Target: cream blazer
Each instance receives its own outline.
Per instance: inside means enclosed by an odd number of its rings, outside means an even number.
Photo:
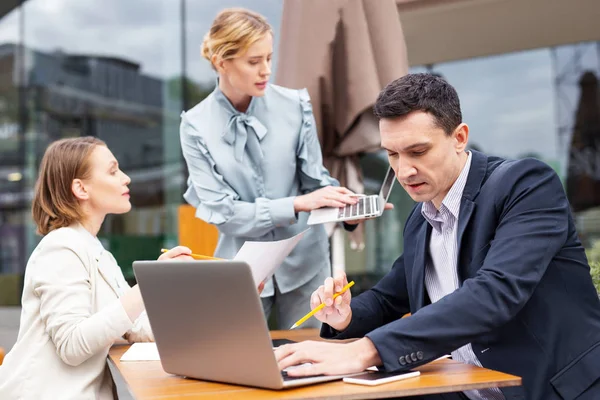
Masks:
[[[107,364],[107,354],[111,345],[117,341],[125,339],[130,342],[154,340],[145,312],[134,323],[128,317],[118,298],[128,286],[113,256],[81,225],[61,228],[51,232],[43,238],[30,257],[26,268],[22,301],[22,309],[18,339],[0,367],[0,400],[21,399],[25,400],[62,399],[113,399],[113,384]]]

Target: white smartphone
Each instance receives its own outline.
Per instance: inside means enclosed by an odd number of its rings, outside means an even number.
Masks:
[[[362,374],[352,376],[343,378],[344,382],[348,383],[371,386],[374,386],[397,381],[409,378],[416,377],[420,375],[420,371],[398,372],[369,371],[368,371]]]

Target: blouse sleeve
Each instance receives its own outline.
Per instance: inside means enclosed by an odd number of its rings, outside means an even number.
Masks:
[[[96,313],[92,313],[92,291],[89,272],[84,262],[77,253],[66,245],[48,244],[37,257],[36,263],[45,263],[37,268],[32,280],[34,293],[40,298],[40,315],[48,334],[56,348],[57,353],[64,362],[71,366],[77,366],[107,347],[126,333],[133,325],[122,305],[118,299],[108,306],[103,308]]]
[[[194,127],[187,119],[183,112],[180,130],[180,137],[182,150],[189,172],[188,189],[184,196],[187,202],[196,208],[196,216],[201,219],[218,227],[221,232],[233,236],[260,237],[266,234],[276,227],[286,226],[296,223],[297,219],[293,206],[294,196],[276,199],[270,199],[262,197],[256,198],[254,202],[241,201],[239,196],[227,183],[217,170],[216,165],[203,140]]]
[[[308,92],[305,88],[299,91],[302,120],[297,156],[299,177],[300,177],[301,191],[304,194],[326,186],[339,186],[339,182],[331,176],[323,164],[322,152],[317,134],[316,125]]]

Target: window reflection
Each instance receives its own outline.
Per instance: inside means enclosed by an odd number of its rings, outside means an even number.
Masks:
[[[191,108],[211,92],[215,82],[215,75],[200,53],[202,39],[218,11],[226,7],[247,7],[265,15],[278,33],[283,3],[279,0],[206,1],[202,0],[106,0],[100,3],[94,0],[80,0],[65,3],[61,0],[26,0],[20,8],[20,1],[10,0],[0,5],[0,282],[11,274],[22,275],[28,255],[39,239],[34,233],[29,209],[39,161],[48,143],[59,138],[86,135],[97,136],[106,142],[132,180],[130,188],[133,207],[126,215],[108,216],[99,235],[107,248],[114,254],[127,277],[132,279],[131,262],[136,259],[155,259],[161,247],[171,247],[178,243],[178,208],[183,202],[182,196],[187,175],[179,144],[179,116],[182,110]]]
[[[159,249],[177,244],[177,215],[187,175],[178,144],[179,113],[201,101],[214,87],[215,75],[200,53],[202,39],[219,9],[235,6],[250,8],[266,16],[274,28],[276,51],[283,4],[282,0],[128,0],[91,1],[27,0],[21,9],[17,0],[8,0],[0,4],[0,275],[23,273],[28,254],[36,243],[29,208],[37,167],[46,145],[54,139],[91,134],[105,140],[132,179],[131,198],[134,207],[128,215],[108,217],[101,233],[106,246],[113,252],[130,278],[132,261],[137,258],[156,258]],[[591,247],[600,239],[600,194],[598,144],[600,132],[598,90],[600,44],[592,42],[412,68],[412,72],[432,71],[445,77],[459,91],[464,117],[471,129],[470,148],[509,158],[536,157],[553,166],[565,183],[584,245]],[[402,251],[402,229],[414,203],[398,184],[390,197],[396,208],[365,224],[366,247],[361,253],[347,246],[347,272],[375,277],[383,275]],[[366,193],[377,193],[388,163],[384,152],[365,155],[361,161]],[[276,74],[277,50],[272,63]]]
[[[155,258],[161,246],[176,242],[176,208],[180,203],[184,180],[178,137],[179,113],[181,109],[181,67],[180,46],[171,46],[180,40],[179,8],[167,0],[105,1],[100,8],[97,2],[84,0],[66,6],[59,0],[30,0],[0,16],[0,137],[2,141],[2,177],[0,189],[0,218],[3,222],[0,241],[0,269],[4,272],[23,273],[27,256],[39,238],[34,235],[29,212],[30,200],[39,162],[47,145],[52,141],[66,137],[92,135],[104,140],[120,162],[121,168],[132,177],[131,189],[132,211],[126,215],[108,216],[99,235],[118,260],[126,275],[131,278],[131,261],[141,258]],[[21,246],[16,254],[9,246],[15,241]]]
[[[561,146],[564,150],[566,188],[569,200],[574,211],[577,228],[584,245],[588,250],[588,258],[594,262],[600,262],[600,214],[600,103],[598,81],[600,74],[600,42],[589,42],[568,46],[557,47],[553,52],[556,75],[556,86],[558,105],[558,132]]]

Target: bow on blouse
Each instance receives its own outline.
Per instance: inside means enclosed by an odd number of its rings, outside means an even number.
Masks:
[[[222,135],[225,141],[234,147],[234,154],[235,158],[238,162],[242,162],[246,144],[248,140],[248,132],[249,130],[253,131],[259,141],[261,141],[267,132],[266,128],[256,117],[241,113],[232,115]],[[250,149],[252,153],[257,152],[257,156],[262,160],[262,152],[259,145],[256,150]]]

